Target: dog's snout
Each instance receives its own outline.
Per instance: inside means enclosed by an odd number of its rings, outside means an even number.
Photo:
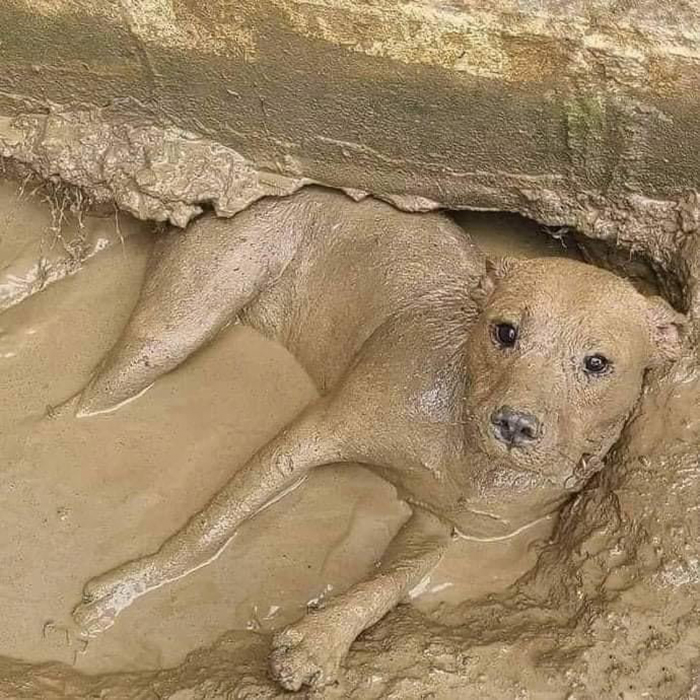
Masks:
[[[526,445],[536,442],[540,436],[540,424],[537,418],[532,414],[514,409],[503,405],[491,414],[491,420],[496,438],[510,447]]]

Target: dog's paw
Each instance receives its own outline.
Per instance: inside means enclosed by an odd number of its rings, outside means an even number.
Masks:
[[[328,685],[337,680],[341,662],[349,650],[350,644],[334,625],[329,625],[321,611],[307,616],[299,622],[278,633],[273,637],[270,661],[270,671],[273,678],[286,690],[297,691],[303,686],[316,688]]]
[[[85,636],[96,636],[113,625],[119,613],[145,592],[145,588],[132,565],[126,565],[91,580],[85,585],[83,593],[83,600],[74,610],[72,614],[74,620]]]

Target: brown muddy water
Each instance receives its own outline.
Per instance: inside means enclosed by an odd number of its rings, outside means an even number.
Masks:
[[[89,673],[170,667],[230,629],[273,630],[300,616],[305,607],[344,590],[368,572],[408,515],[391,487],[360,467],[316,470],[301,487],[246,524],[216,560],[182,580],[146,596],[122,613],[110,631],[88,642],[79,637],[69,618],[86,580],[126,560],[152,550],[185,522],[250,456],[316,396],[312,382],[286,350],[242,326],[231,325],[217,340],[136,400],[110,414],[81,419],[53,413],[51,407],[79,390],[124,324],[136,299],[153,235],[150,228],[125,216],[74,216],[58,194],[20,192],[16,184],[0,183],[0,372],[4,389],[0,409],[0,505],[3,624],[0,628],[0,654],[32,662],[63,661]],[[414,595],[414,603],[428,612],[441,603],[455,603],[503,590],[534,564],[539,545],[550,535],[553,518],[517,536],[493,543],[463,541],[452,547],[443,563]],[[459,220],[490,255],[575,255],[573,251],[517,217],[465,213]]]

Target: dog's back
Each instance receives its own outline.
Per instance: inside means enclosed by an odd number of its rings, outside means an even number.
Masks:
[[[357,203],[340,193],[316,188],[309,188],[280,203],[304,214],[306,225],[295,255],[282,276],[241,313],[242,320],[283,343],[300,361],[322,390],[333,386],[368,338],[390,317],[420,298],[439,295],[440,290],[462,286],[467,293],[484,273],[483,256],[460,227],[439,212],[420,215],[401,212],[385,203],[369,198]],[[269,210],[269,217],[279,217],[278,202],[267,200],[255,205]]]

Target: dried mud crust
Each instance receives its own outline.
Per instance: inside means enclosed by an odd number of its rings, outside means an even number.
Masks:
[[[26,115],[12,119],[0,117],[0,156],[11,161],[9,167],[19,163],[44,178],[57,177],[63,182],[79,188],[95,203],[109,202],[140,219],[167,222],[183,227],[206,206],[213,206],[220,216],[232,216],[257,199],[271,195],[282,196],[293,192],[311,180],[259,171],[240,154],[224,146],[176,128],[163,128],[149,124],[106,118],[98,110],[49,115]]]

